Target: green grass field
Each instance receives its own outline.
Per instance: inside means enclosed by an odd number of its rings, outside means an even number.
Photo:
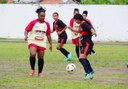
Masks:
[[[84,81],[84,72],[82,67],[76,58],[76,56],[74,50],[74,46],[70,44],[65,45],[65,48],[69,50],[73,53],[73,61],[70,61],[73,63],[77,66],[77,71],[73,74],[68,74],[65,70],[66,65],[70,62],[62,62],[65,58],[60,52],[56,50],[56,45],[53,45],[53,53],[48,50],[46,51],[45,56],[44,76],[45,77],[41,78],[37,76],[37,70],[33,77],[29,77],[28,74],[30,68],[28,59],[29,55],[27,47],[27,43],[12,43],[0,42],[0,89],[128,89],[128,68],[126,67],[126,63],[128,63],[128,45],[105,45],[99,44],[101,45],[96,44],[94,48],[97,52],[97,56],[95,57],[90,56],[88,57],[92,65],[95,69],[96,71],[94,75],[93,76],[93,80],[90,80]],[[36,65],[36,71],[37,69],[37,63]]]

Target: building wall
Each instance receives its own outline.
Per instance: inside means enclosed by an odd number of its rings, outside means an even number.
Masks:
[[[41,6],[45,7],[47,11],[46,12],[46,21],[48,21],[51,25],[51,30],[53,21],[52,17],[52,13],[56,11],[57,12],[60,14],[60,19],[61,19],[68,25],[70,20],[73,16],[73,12],[74,8],[79,8],[81,13],[82,13],[83,10],[88,10],[89,14],[88,13],[88,17],[92,22],[97,32],[98,36],[93,38],[94,41],[128,41],[128,5],[80,5],[72,4],[66,5],[68,4],[50,5],[46,5],[42,4]],[[22,38],[24,37],[23,33],[25,28],[30,21],[37,18],[37,14],[35,12],[39,5],[35,4],[0,4],[0,37],[20,38]],[[56,33],[53,33],[52,35],[53,39],[57,39],[57,37]],[[68,34],[70,40],[71,38],[71,34],[69,30],[67,28],[67,32]]]

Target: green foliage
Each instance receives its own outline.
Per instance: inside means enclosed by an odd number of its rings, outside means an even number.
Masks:
[[[8,0],[0,0],[0,3],[4,3],[3,4],[8,2],[6,1]]]
[[[124,4],[128,4],[128,0],[80,0],[78,1],[82,4],[118,4],[119,5]]]

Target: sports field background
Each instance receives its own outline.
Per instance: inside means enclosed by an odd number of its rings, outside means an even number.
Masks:
[[[89,56],[88,60],[89,59],[92,65],[96,70],[93,80],[84,81],[84,72],[82,67],[76,58],[76,56],[74,50],[74,46],[70,44],[66,44],[65,47],[67,49],[73,53],[73,61],[69,62],[65,62],[63,61],[65,58],[60,52],[56,50],[56,46],[54,43],[53,48],[53,52],[50,52],[47,48],[45,55],[44,77],[43,78],[37,77],[37,70],[33,77],[29,77],[28,74],[30,68],[28,59],[29,57],[29,53],[27,47],[27,43],[9,42],[0,42],[0,89],[128,89],[128,67],[127,69],[126,65],[128,62],[128,45],[127,43],[123,44],[118,43],[108,44],[100,44],[96,43],[94,48],[97,53],[96,57]],[[66,65],[71,62],[75,64],[77,67],[76,73],[72,74],[68,74],[65,69]],[[37,63],[36,65],[36,71],[37,69]]]

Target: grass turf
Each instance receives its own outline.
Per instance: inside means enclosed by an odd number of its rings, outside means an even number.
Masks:
[[[127,89],[128,85],[128,68],[126,68],[126,64],[128,61],[128,56],[127,54],[128,50],[128,46],[126,45],[95,45],[94,48],[97,52],[97,56],[95,57],[89,56],[88,58],[90,61],[92,65],[96,70],[93,80],[83,81],[84,76],[84,72],[82,67],[76,58],[76,56],[74,50],[74,46],[70,44],[65,45],[64,47],[73,53],[73,61],[70,61],[73,63],[77,66],[77,71],[73,74],[68,74],[65,70],[66,65],[70,62],[62,62],[65,58],[60,52],[56,50],[56,45],[53,45],[53,51],[51,52],[47,49],[45,53],[45,60],[44,73],[45,77],[41,78],[37,76],[37,62],[36,65],[36,72],[34,76],[29,78],[28,74],[29,68],[30,70],[29,62],[28,57],[29,59],[29,54],[26,43],[10,43],[12,42],[7,43],[1,42],[0,45],[0,89]]]

